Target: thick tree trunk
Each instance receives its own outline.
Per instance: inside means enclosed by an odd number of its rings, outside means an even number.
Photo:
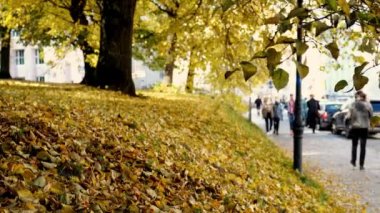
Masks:
[[[9,79],[11,78],[10,71],[10,47],[11,41],[10,30],[6,28],[2,27],[1,28],[1,32],[2,36],[1,41],[1,59],[0,78],[3,79]]]
[[[168,53],[165,67],[165,71],[164,76],[163,83],[167,85],[167,86],[171,86],[173,82],[173,78],[175,63],[176,56],[175,52],[176,50],[177,36],[175,32],[171,38],[170,38],[171,43]]]
[[[96,86],[96,68],[91,65],[86,59],[87,56],[84,53],[85,62],[84,60],[84,65],[85,73],[84,77],[81,82],[81,84],[87,85],[90,86]]]
[[[103,88],[109,87],[110,89],[119,90],[129,95],[134,96],[136,95],[134,83],[132,77],[132,47],[133,25],[133,18],[136,5],[136,0],[102,0],[102,9],[101,13],[102,17],[101,30],[101,40],[99,58],[97,66],[97,77],[99,85]]]
[[[187,78],[186,85],[185,89],[187,93],[193,93],[194,89],[194,84],[195,70],[194,57],[195,57],[193,52],[190,52],[190,54],[189,65]]]

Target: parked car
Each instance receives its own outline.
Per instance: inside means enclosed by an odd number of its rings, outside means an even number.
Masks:
[[[352,135],[350,134],[351,130],[350,119],[348,115],[349,108],[353,101],[354,100],[350,100],[343,104],[339,110],[339,111],[334,114],[332,120],[332,125],[331,130],[333,134],[339,134],[343,131],[344,132],[346,137],[348,138]],[[380,100],[371,100],[370,102],[373,108],[374,116],[380,116]],[[369,134],[373,134],[380,133],[380,125],[376,123],[376,125],[370,127],[369,130]]]
[[[319,118],[319,129],[322,130],[327,130],[331,129],[333,117],[334,114],[339,111],[343,103],[342,102],[330,101],[321,101],[320,103]]]

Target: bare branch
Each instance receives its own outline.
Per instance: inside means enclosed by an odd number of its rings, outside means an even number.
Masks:
[[[171,8],[169,6],[155,0],[151,0],[151,2],[157,6],[157,8],[163,12],[165,12],[169,17],[176,18],[177,16],[177,12]],[[177,9],[179,6],[178,4],[178,7],[176,3]]]

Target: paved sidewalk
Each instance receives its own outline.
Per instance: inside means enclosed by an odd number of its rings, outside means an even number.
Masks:
[[[380,212],[380,135],[369,139],[367,143],[365,167],[365,171],[360,171],[358,167],[354,168],[350,165],[351,140],[341,136],[333,135],[328,131],[316,131],[316,135],[312,133],[311,129],[305,128],[303,138],[303,161],[310,165],[319,167],[323,171],[329,174],[336,176],[340,182],[347,186],[347,190],[351,191],[361,196],[364,203],[368,203],[368,207],[367,212]],[[280,122],[280,128],[279,135],[268,134],[268,137],[272,139],[277,145],[288,151],[293,152],[293,138],[290,133],[289,128],[289,123],[285,115],[284,120]],[[256,110],[252,110],[252,121],[265,132],[265,123],[263,119],[256,114]]]

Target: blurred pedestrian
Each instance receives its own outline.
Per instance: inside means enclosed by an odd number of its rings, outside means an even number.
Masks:
[[[267,134],[268,133],[272,130],[273,122],[273,104],[270,98],[266,97],[265,99],[264,97],[264,101],[262,109],[262,115],[265,120],[266,130]]]
[[[370,125],[370,119],[373,115],[373,110],[371,104],[367,101],[366,94],[361,91],[357,91],[355,95],[355,100],[350,107],[349,111],[349,115],[352,129],[351,128],[352,142],[352,148],[351,159],[350,163],[355,167],[356,166],[357,148],[360,139],[360,158],[359,162],[360,166],[360,170],[364,170],[364,165],[366,150],[366,142],[368,133],[368,129]]]
[[[290,128],[292,134],[293,134],[294,122],[295,116],[294,112],[295,114],[295,100],[294,102],[293,94],[290,94],[290,98],[289,100],[287,110],[288,108],[288,116]]]
[[[273,106],[273,117],[274,131],[273,133],[278,135],[279,133],[280,120],[283,120],[283,116],[282,114],[283,110],[283,106],[282,105],[279,101],[275,101],[274,105]]]
[[[307,123],[312,130],[313,133],[315,133],[316,126],[318,122],[319,117],[318,110],[320,110],[320,108],[319,101],[318,101],[314,99],[314,95],[310,95],[310,99],[311,100],[307,101],[308,112],[307,113]]]
[[[259,95],[255,101],[255,103],[257,111],[257,114],[259,117],[261,108],[262,102],[262,101],[260,97]]]

